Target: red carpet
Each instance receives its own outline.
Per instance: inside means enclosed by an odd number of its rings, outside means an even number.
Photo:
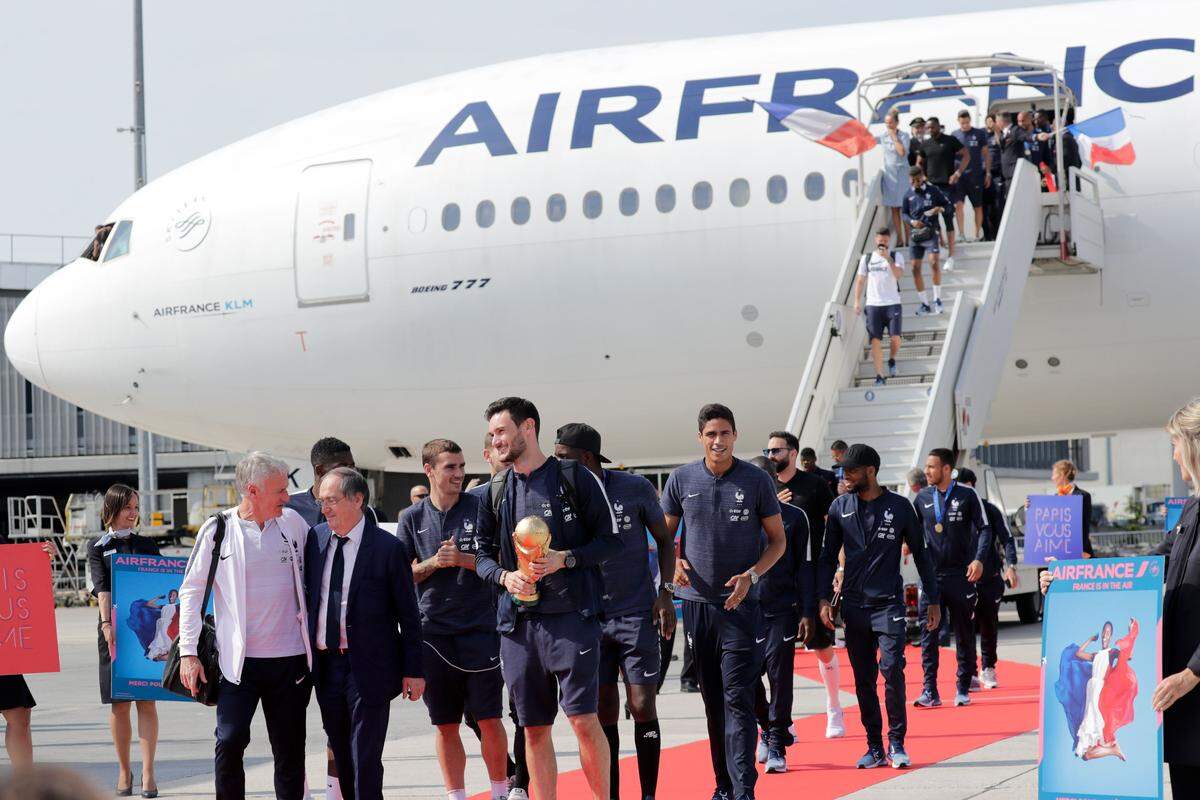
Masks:
[[[939,669],[941,697],[948,704],[938,709],[915,709],[910,704],[921,691],[922,683],[919,649],[907,648],[908,748],[914,770],[1037,728],[1040,669],[1032,665],[1001,661],[997,670],[1001,688],[971,694],[972,706],[953,708],[955,656],[952,649],[943,649]],[[853,767],[866,748],[856,705],[845,707],[846,737],[830,740],[824,739],[825,713],[795,719],[797,743],[787,750],[789,770],[786,774],[761,775],[756,787],[757,800],[817,800],[837,798],[902,774],[890,767],[859,771]],[[704,739],[663,750],[658,800],[707,800],[714,788],[708,741]],[[559,775],[559,796],[565,800],[575,800],[589,796],[583,774],[578,770]],[[640,797],[635,756],[621,759],[621,797]],[[801,651],[796,654],[796,674],[820,686],[815,655]],[[837,650],[843,692],[853,693],[853,679],[845,650]],[[699,694],[694,696],[698,714],[702,712]],[[487,800],[486,792],[472,799]],[[884,735],[888,726],[884,712]],[[882,681],[879,690],[882,704]]]

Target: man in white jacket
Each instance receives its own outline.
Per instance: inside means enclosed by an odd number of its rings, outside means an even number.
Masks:
[[[221,673],[218,699],[214,775],[217,800],[241,800],[245,795],[244,752],[249,743],[251,719],[261,701],[275,762],[275,792],[280,800],[298,800],[305,795],[304,757],[306,709],[311,695],[311,661],[303,579],[303,555],[308,526],[297,513],[284,507],[289,498],[286,462],[256,451],[237,464],[235,480],[241,503],[223,512],[226,531],[221,546],[212,595]],[[216,522],[209,519],[200,530],[180,591],[180,630],[181,678],[193,694],[207,677],[196,655],[203,614],[201,607],[213,552]]]

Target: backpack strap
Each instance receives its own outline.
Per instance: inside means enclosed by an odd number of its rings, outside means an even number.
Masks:
[[[217,568],[220,558],[220,548],[226,533],[226,522],[222,511],[214,515],[216,527],[213,539],[213,549],[204,597],[201,607],[201,616],[203,616],[208,606]]]
[[[500,515],[500,509],[504,499],[506,492],[508,477],[511,470],[505,469],[492,477],[489,483],[488,500],[494,517],[498,522]]]

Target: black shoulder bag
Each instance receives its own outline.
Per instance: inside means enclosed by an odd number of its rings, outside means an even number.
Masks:
[[[213,541],[213,549],[201,611],[204,616],[197,644],[197,655],[203,669],[206,680],[200,683],[198,694],[194,695],[184,684],[181,678],[181,659],[178,637],[172,644],[165,666],[162,681],[163,688],[174,693],[209,706],[216,706],[221,673],[219,663],[214,616],[203,612],[207,609],[220,557],[220,548],[226,532],[226,524],[223,512],[214,515],[216,526]]]

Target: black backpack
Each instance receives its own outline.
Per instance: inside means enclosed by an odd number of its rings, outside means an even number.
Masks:
[[[578,462],[570,459],[559,459],[560,475],[560,490],[577,519],[580,516],[576,483],[576,475]],[[508,479],[512,469],[507,469],[493,476],[489,484],[489,504],[496,520],[500,520],[500,509],[506,494]]]

